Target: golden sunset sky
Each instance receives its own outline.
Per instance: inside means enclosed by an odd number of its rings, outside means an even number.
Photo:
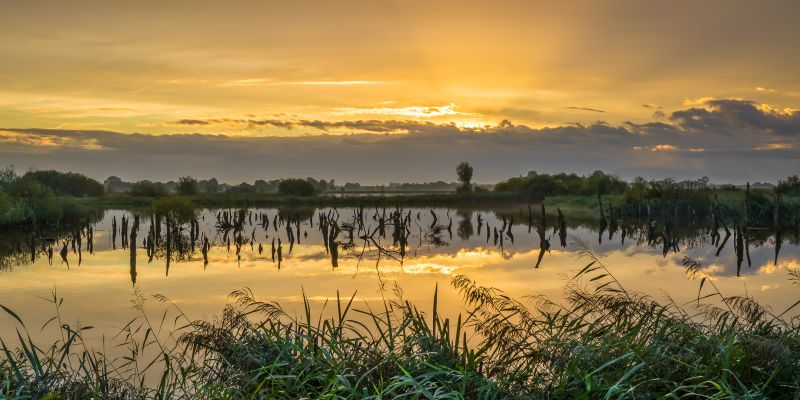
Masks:
[[[602,124],[612,127],[659,123],[674,126],[685,134],[691,127],[672,113],[695,109],[725,112],[715,100],[733,100],[753,106],[734,116],[716,115],[716,121],[737,121],[725,130],[748,129],[747,112],[779,122],[764,128],[776,135],[738,145],[754,151],[760,142],[780,150],[796,149],[800,117],[795,108],[800,104],[800,2],[794,1],[517,1],[327,1],[135,1],[7,1],[0,4],[0,126],[0,144],[9,160],[21,163],[42,149],[7,150],[14,145],[67,146],[78,141],[71,132],[89,130],[151,134],[201,133],[251,137],[365,133],[408,133],[416,130],[382,121],[454,125],[461,131],[493,131],[504,121],[533,130]],[[710,150],[714,142],[684,143],[685,138],[625,144],[624,149],[647,149]],[[78,143],[85,150],[108,148],[101,135]],[[52,130],[54,138],[31,130]],[[32,166],[49,165],[45,156]]]

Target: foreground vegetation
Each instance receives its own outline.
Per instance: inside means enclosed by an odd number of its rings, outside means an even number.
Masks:
[[[353,297],[333,303],[331,311],[314,314],[307,299],[298,318],[275,303],[259,301],[247,290],[232,293],[233,303],[214,321],[190,321],[174,304],[176,326],[172,342],[153,334],[173,315],[166,312],[160,322],[148,319],[141,293],[135,304],[141,315],[121,330],[126,356],[116,360],[88,349],[81,339],[88,328],[68,327],[56,316],[63,339],[48,348],[40,348],[22,333],[16,350],[3,340],[0,364],[0,395],[9,398],[229,398],[327,399],[400,398],[433,399],[624,398],[797,398],[800,394],[800,320],[793,308],[773,311],[749,297],[727,296],[717,290],[713,278],[697,260],[685,259],[686,274],[699,281],[697,299],[689,304],[663,303],[642,294],[629,292],[599,260],[586,250],[590,262],[566,284],[564,303],[541,298],[518,301],[495,289],[483,287],[461,275],[451,281],[461,294],[467,313],[448,319],[438,311],[436,290],[429,313],[403,299],[401,290],[380,309],[357,309]],[[150,388],[144,383],[148,374],[158,377]],[[789,279],[800,284],[798,271],[790,271]],[[23,327],[23,322],[12,310],[4,310]],[[52,300],[58,311],[61,301],[55,293]]]

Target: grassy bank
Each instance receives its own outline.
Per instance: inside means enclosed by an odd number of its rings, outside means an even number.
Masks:
[[[18,199],[0,196],[0,229],[17,228],[49,228],[79,221],[86,221],[92,213],[106,209],[123,209],[140,210],[146,213],[152,211],[155,205],[168,199],[183,198],[197,208],[300,207],[393,207],[397,206],[442,207],[492,207],[511,204],[522,204],[525,200],[515,193],[502,193],[486,192],[462,194],[448,193],[436,194],[369,196],[349,197],[319,196],[291,196],[274,193],[205,193],[188,196],[172,195],[157,197],[105,194],[104,196],[89,197],[55,196],[50,193],[46,196],[32,195],[31,198]]]
[[[37,347],[22,333],[15,351],[5,337],[0,364],[0,394],[8,398],[180,398],[273,399],[321,398],[332,399],[397,398],[428,399],[630,398],[796,398],[800,393],[800,322],[794,310],[771,310],[748,297],[729,297],[718,291],[710,274],[696,260],[685,260],[687,275],[699,281],[698,301],[687,304],[663,303],[641,294],[628,292],[600,261],[587,252],[590,263],[565,284],[566,302],[557,304],[541,297],[519,302],[496,289],[482,287],[464,276],[454,277],[452,284],[462,294],[465,313],[447,318],[438,311],[436,290],[426,313],[398,295],[379,309],[360,308],[351,297],[328,304],[333,317],[321,317],[306,300],[298,318],[275,303],[257,300],[248,290],[232,293],[233,303],[214,321],[192,321],[177,311],[175,341],[169,343],[151,334],[164,322],[147,319],[142,297],[135,302],[143,314],[123,328],[121,336],[130,352],[122,359],[113,360],[85,348],[81,338],[84,330],[62,326],[63,339],[49,348]],[[148,388],[144,384],[146,374],[156,374],[158,384]],[[23,328],[22,320],[10,310],[5,312]],[[798,271],[790,271],[789,279],[798,284]],[[151,358],[143,355],[147,347],[158,353]],[[61,305],[56,295],[52,303]]]
[[[453,193],[402,195],[380,195],[339,197],[322,195],[305,197],[280,195],[275,193],[243,193],[239,194],[207,193],[189,196],[180,196],[189,200],[198,207],[218,208],[273,207],[369,207],[380,206],[391,207],[396,206],[415,207],[486,207],[523,205],[532,203],[528,197],[517,193],[501,192],[476,192],[474,193]],[[745,195],[745,191],[719,191],[703,193],[692,204],[678,201],[678,208],[692,207],[699,212],[705,212],[713,207],[719,207],[722,213],[737,218],[742,212]],[[578,216],[594,217],[600,215],[597,195],[555,195],[545,198],[544,203],[551,210],[558,208],[566,213]],[[149,209],[158,197],[139,197],[123,195],[106,195],[101,197],[73,198],[69,201],[88,207],[107,208]],[[640,205],[634,204],[623,195],[603,195],[602,199],[604,207],[612,207],[616,209],[626,209],[632,213]],[[642,203],[640,207],[644,208],[649,204],[654,214],[673,206],[671,201],[657,199]],[[781,199],[783,209],[796,212],[800,210],[800,196],[786,196]],[[773,204],[764,200],[749,205],[752,210],[764,209],[763,214],[770,214],[769,209]],[[759,193],[758,200],[767,195]]]
[[[307,197],[282,195],[275,193],[206,193],[184,197],[189,199],[198,206],[213,208],[240,207],[265,207],[298,206],[318,207],[349,206],[436,206],[487,205],[514,203],[520,203],[525,201],[523,197],[517,194],[509,193],[482,192],[462,194],[450,193],[403,195],[373,195],[340,197],[329,195],[305,196]],[[99,198],[86,198],[87,203],[110,208],[144,207],[152,203],[155,198],[149,197],[134,197],[122,195],[109,195]]]

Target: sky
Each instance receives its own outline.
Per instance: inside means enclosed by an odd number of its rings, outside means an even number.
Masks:
[[[800,27],[800,2],[724,0],[652,2],[632,1],[341,1],[329,2],[285,1],[136,1],[33,1],[0,3],[0,165],[14,164],[18,169],[47,168],[78,171],[102,180],[112,174],[128,180],[149,179],[167,180],[188,174],[201,178],[214,177],[230,183],[297,176],[372,183],[455,180],[455,165],[463,160],[473,163],[477,182],[493,182],[530,171],[590,173],[598,168],[627,178],[693,178],[706,175],[716,182],[774,181],[800,171]]]

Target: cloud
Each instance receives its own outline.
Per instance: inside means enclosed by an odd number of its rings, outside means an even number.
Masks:
[[[731,135],[746,131],[756,133],[783,136],[800,136],[800,111],[791,109],[779,110],[766,105],[759,105],[752,101],[735,99],[706,99],[699,105],[703,106],[673,112],[670,116],[669,120],[682,129],[690,131],[711,131]]]
[[[175,121],[171,123],[178,125],[208,125],[212,123],[210,120],[190,119],[183,119]]]
[[[540,111],[534,109],[528,108],[506,107],[501,108],[482,108],[475,111],[481,115],[504,118],[507,118],[513,120],[538,120],[542,119],[543,115]]]
[[[651,151],[673,151],[678,150],[678,148],[672,145],[664,144],[660,144],[651,148]]]
[[[608,111],[593,108],[583,107],[571,106],[569,106],[565,108],[577,110],[594,112],[601,113],[605,113]]]
[[[794,145],[790,143],[769,143],[764,145],[756,147],[755,150],[765,151],[780,150],[786,150],[794,148]]]
[[[443,127],[448,125],[438,125],[431,122],[408,120],[374,120],[330,121],[299,119],[288,120],[276,119],[259,119],[255,118],[247,119],[213,118],[209,119],[182,119],[166,122],[172,125],[205,126],[212,125],[225,125],[229,126],[238,125],[250,128],[268,126],[290,130],[294,128],[311,128],[321,131],[328,131],[336,129],[345,129],[349,132],[372,133],[404,133],[417,132],[435,126]]]
[[[35,134],[31,134],[27,132],[0,130],[0,144],[10,149],[15,148],[22,150],[24,152],[34,152],[38,149],[78,149],[95,151],[105,149],[96,138],[68,135],[63,135],[58,131],[46,131]]]
[[[226,87],[231,86],[233,87],[246,86],[262,85],[270,82],[270,80],[262,78],[254,78],[252,79],[246,79],[230,80],[222,83],[220,86]]]
[[[368,85],[379,84],[383,82],[372,81],[358,80],[350,80],[348,81],[308,81],[298,82],[298,84],[306,85],[321,86],[338,86],[361,85]]]
[[[344,115],[358,115],[362,114],[383,115],[394,115],[398,116],[422,118],[463,115],[475,115],[458,111],[455,104],[451,103],[447,105],[437,106],[419,106],[397,107],[356,108],[347,107],[337,108],[333,114]]]
[[[262,78],[251,78],[249,79],[241,79],[224,81],[218,86],[227,87],[260,86],[302,85],[309,86],[343,86],[366,85],[371,85],[384,83],[379,81],[357,80],[328,80],[306,81],[274,81],[270,79]]]
[[[691,98],[687,98],[682,101],[683,105],[689,107],[696,107],[705,105],[708,101],[712,101],[716,99],[712,96],[705,96],[707,97]]]
[[[200,177],[214,176],[226,182],[296,176],[379,183],[416,180],[454,180],[453,166],[464,159],[475,165],[477,182],[492,182],[529,171],[590,173],[598,169],[618,173],[626,179],[641,175],[652,178],[709,175],[716,181],[742,182],[748,180],[773,181],[796,172],[800,151],[797,112],[790,109],[779,109],[745,100],[711,99],[701,105],[673,112],[668,120],[614,125],[602,122],[535,128],[505,120],[495,125],[468,126],[411,119],[349,119],[331,121],[289,118],[285,115],[275,115],[271,118],[186,118],[168,122],[177,126],[224,130],[231,126],[255,129],[262,126],[293,130],[292,136],[232,136],[213,134],[173,134],[165,135],[127,134],[108,131],[51,129],[0,129],[0,161],[23,167],[68,169],[86,173],[102,180],[111,174],[130,179],[169,179],[188,174]]]

